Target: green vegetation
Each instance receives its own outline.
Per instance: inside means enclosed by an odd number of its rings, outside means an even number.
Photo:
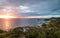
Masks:
[[[42,24],[41,28],[40,26],[36,27],[28,27],[30,26],[24,27],[19,27],[12,29],[8,31],[6,31],[0,30],[0,38],[60,38],[60,19],[55,19],[57,20],[52,20],[47,24]]]

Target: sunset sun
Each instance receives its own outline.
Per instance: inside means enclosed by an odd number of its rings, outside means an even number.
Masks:
[[[0,15],[0,18],[6,18],[4,19],[12,18],[16,18],[16,16],[4,15]]]

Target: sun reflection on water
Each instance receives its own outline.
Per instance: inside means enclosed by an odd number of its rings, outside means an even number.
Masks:
[[[10,19],[4,19],[5,21],[4,20],[5,25],[4,23],[5,27],[4,25],[4,30],[9,30],[10,28],[11,27],[9,21],[10,23]]]
[[[18,18],[16,16],[4,15],[0,15],[0,19],[4,20],[0,22],[3,22],[2,26],[3,24],[3,30],[4,30],[8,31],[11,27],[11,23],[10,22],[12,18]]]

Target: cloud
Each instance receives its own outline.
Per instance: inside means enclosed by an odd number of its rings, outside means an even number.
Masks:
[[[29,16],[32,15],[30,16],[35,15],[33,16],[42,15],[59,15],[60,13],[60,0],[1,0],[0,3],[1,7],[0,5],[0,10],[5,8],[6,6],[13,7],[9,10],[13,10],[15,13],[25,15]],[[15,9],[12,9],[13,8]]]

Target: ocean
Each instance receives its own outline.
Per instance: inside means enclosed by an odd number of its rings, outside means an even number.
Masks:
[[[28,26],[39,26],[44,23],[48,23],[47,22],[45,19],[47,18],[14,18],[6,19],[0,18],[0,29],[7,30],[17,27],[21,27]]]

